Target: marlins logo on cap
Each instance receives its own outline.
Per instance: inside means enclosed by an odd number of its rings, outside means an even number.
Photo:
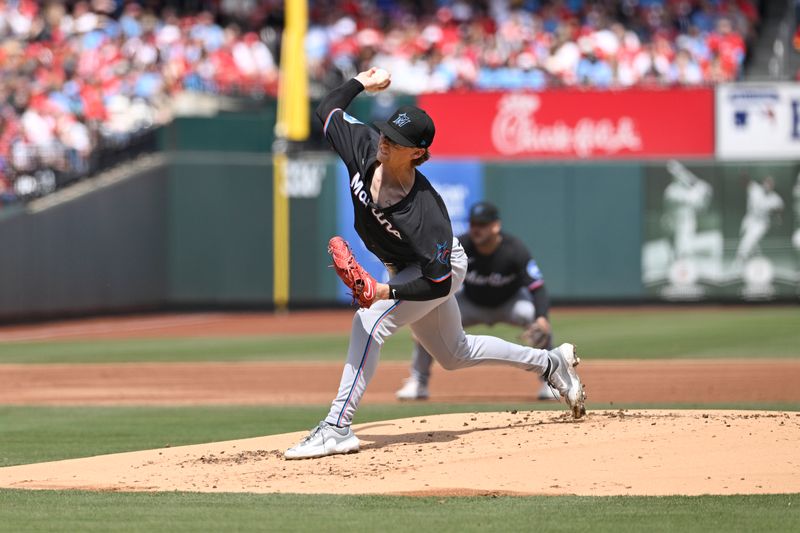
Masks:
[[[411,120],[408,116],[407,113],[401,113],[391,122],[399,127],[402,127],[406,125],[411,122]]]
[[[435,133],[434,121],[425,111],[415,106],[401,106],[386,122],[374,122],[375,127],[394,143],[407,147],[420,148],[429,148],[433,141]]]

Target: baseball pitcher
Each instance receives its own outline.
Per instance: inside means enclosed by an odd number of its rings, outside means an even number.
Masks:
[[[449,215],[442,199],[418,168],[428,159],[435,134],[434,121],[425,111],[414,106],[404,106],[396,110],[387,121],[375,123],[376,131],[345,112],[348,105],[361,91],[376,92],[385,89],[392,82],[387,72],[373,67],[351,79],[325,97],[316,110],[326,137],[348,168],[349,181],[340,185],[349,187],[354,213],[354,227],[367,248],[395,273],[387,284],[379,283],[359,265],[346,242],[339,237],[332,238],[329,245],[336,273],[351,290],[360,307],[354,316],[347,357],[337,394],[326,417],[303,439],[285,452],[286,459],[301,459],[358,451],[360,445],[350,426],[356,410],[377,365],[382,344],[399,328],[408,325],[421,344],[444,368],[453,370],[483,364],[511,365],[543,377],[564,396],[574,417],[579,419],[585,412],[583,387],[574,367],[579,363],[573,344],[566,343],[551,351],[514,344],[491,336],[465,335],[455,294],[467,275],[467,257],[460,242],[453,237]]]

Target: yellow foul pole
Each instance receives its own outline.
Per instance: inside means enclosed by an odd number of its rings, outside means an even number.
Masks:
[[[287,191],[288,168],[291,142],[304,141],[309,136],[309,115],[308,86],[304,42],[307,29],[307,0],[286,0],[285,7],[286,23],[282,38],[278,95],[278,111],[275,131],[276,135],[276,143],[273,149],[273,240],[274,244],[273,255],[274,282],[273,287],[273,301],[277,309],[286,309],[289,300],[290,256],[289,198]]]

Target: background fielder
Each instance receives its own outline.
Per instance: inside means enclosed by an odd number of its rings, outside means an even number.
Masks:
[[[552,349],[551,325],[548,318],[549,300],[541,271],[525,246],[519,239],[502,231],[498,208],[489,202],[479,202],[470,209],[469,219],[470,227],[469,232],[458,237],[468,257],[468,271],[461,291],[456,294],[463,327],[481,324],[507,323],[527,329],[522,341],[536,348]],[[398,399],[405,400],[427,399],[429,395],[429,382],[433,358],[419,342],[415,342],[410,376],[397,394]],[[558,399],[558,394],[543,382],[539,395],[539,399]]]

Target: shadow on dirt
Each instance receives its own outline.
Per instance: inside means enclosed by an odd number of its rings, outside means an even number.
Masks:
[[[583,422],[572,420],[567,414],[561,414],[547,420],[527,421],[523,419],[503,425],[481,426],[479,422],[464,422],[465,427],[461,430],[422,430],[391,435],[372,434],[369,430],[375,429],[386,426],[392,426],[392,424],[375,424],[359,428],[357,435],[362,444],[361,450],[375,450],[395,445],[442,443],[447,443],[457,440],[462,436],[477,432],[494,431],[514,431],[522,429],[528,430],[535,427],[559,424],[574,424]]]

